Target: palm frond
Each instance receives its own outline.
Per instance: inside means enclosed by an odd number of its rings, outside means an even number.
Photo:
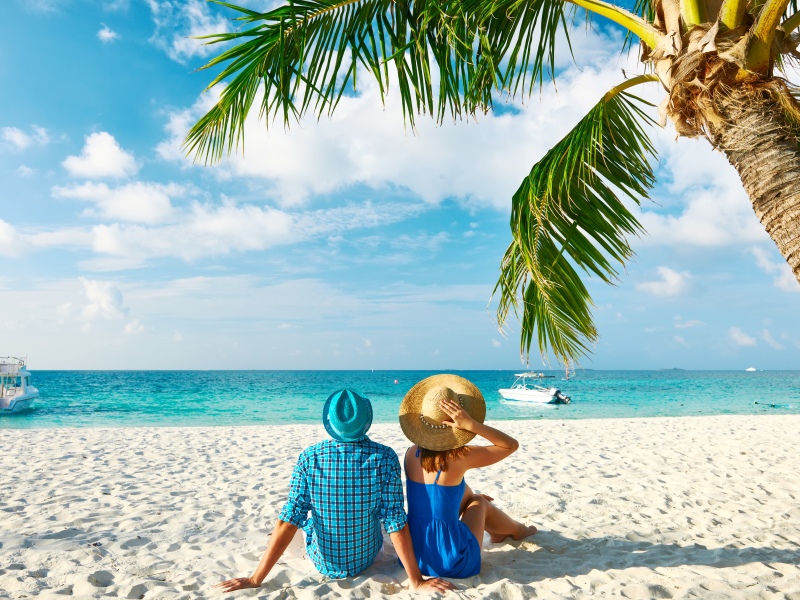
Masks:
[[[236,42],[202,68],[225,66],[207,88],[227,81],[218,103],[193,126],[184,143],[186,150],[213,163],[242,142],[245,119],[263,84],[260,112],[267,122],[280,115],[287,126],[291,117],[298,118],[310,110],[319,116],[332,112],[348,87],[355,89],[357,68],[361,65],[376,78],[383,97],[389,84],[389,64],[394,67],[405,117],[413,127],[415,114],[429,113],[441,120],[448,111],[454,116],[473,109],[477,103],[487,107],[491,102],[492,73],[484,64],[476,65],[472,43],[477,39],[478,17],[466,15],[459,0],[440,2],[428,0],[411,3],[388,0],[294,0],[263,14],[227,3],[217,2],[240,13],[241,30],[207,36],[208,43]],[[472,83],[478,80],[485,81],[480,92]],[[467,95],[473,104],[464,106]],[[484,75],[475,76],[479,68]]]
[[[572,53],[568,24],[575,12],[575,6],[561,0],[464,0],[465,11],[469,13],[477,12],[481,15],[480,48],[482,58],[499,67],[495,73],[504,90],[512,94],[520,93],[524,95],[532,93],[535,85],[542,83],[546,74],[551,78],[555,77],[556,58],[555,54],[557,37],[560,29],[564,33],[570,53]]]
[[[655,19],[655,0],[634,0],[632,12],[642,18],[649,23],[653,23]],[[623,52],[630,49],[637,38],[631,31],[627,30],[625,36],[623,47]]]
[[[512,239],[501,264],[501,274],[493,293],[500,293],[497,315],[501,328],[512,311],[521,320],[521,354],[527,358],[535,337],[542,355],[550,349],[560,362],[574,361],[590,351],[590,346],[598,337],[591,310],[592,299],[577,269],[611,284],[617,279],[617,265],[623,265],[634,254],[626,238],[641,231],[642,227],[617,195],[617,190],[637,203],[647,198],[655,179],[649,161],[657,155],[641,124],[653,122],[642,109],[643,100],[623,92],[614,94],[610,92],[557,144],[535,165],[513,197],[511,221]]]
[[[213,163],[242,144],[245,120],[263,85],[260,114],[268,123],[279,115],[286,124],[310,111],[319,116],[333,111],[348,88],[355,88],[357,71],[361,66],[375,78],[383,98],[388,90],[391,68],[398,87],[405,119],[413,127],[416,114],[429,114],[441,122],[445,115],[456,117],[491,108],[494,93],[530,94],[536,84],[541,84],[545,73],[554,76],[556,39],[560,27],[568,38],[565,0],[419,0],[408,2],[389,0],[291,0],[285,5],[262,13],[217,0],[211,0],[238,12],[239,31],[204,36],[208,44],[235,43],[202,68],[223,67],[207,88],[226,84],[217,104],[192,127],[183,145],[186,151]]]

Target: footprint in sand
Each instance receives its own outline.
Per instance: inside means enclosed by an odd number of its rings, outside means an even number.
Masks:
[[[126,550],[132,548],[139,547],[150,543],[150,539],[137,536],[136,538],[123,542],[120,546],[121,549]]]
[[[87,579],[90,584],[96,587],[108,587],[114,583],[114,575],[108,571],[100,570],[102,571],[97,571],[89,575]]]
[[[659,585],[653,585],[636,584],[625,586],[621,592],[624,597],[632,599],[639,599],[643,600],[648,599],[667,599],[673,597],[671,592],[664,587]]]

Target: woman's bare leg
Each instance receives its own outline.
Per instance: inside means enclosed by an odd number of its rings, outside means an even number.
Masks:
[[[486,515],[486,510],[490,503],[482,496],[473,496],[466,506],[461,516],[462,522],[466,524],[475,537],[480,547],[482,544],[485,527]]]
[[[515,540],[520,540],[534,534],[538,531],[536,527],[532,525],[525,525],[513,519],[490,502],[487,502],[487,507],[485,521],[485,530],[489,533],[492,543],[497,543],[503,541],[506,537],[510,536]]]
[[[489,498],[479,495],[475,495],[469,486],[466,486],[465,493],[462,499],[462,519],[475,534],[476,530],[467,521],[467,510],[477,503],[483,505],[479,515],[477,511],[470,514],[470,521],[477,526],[479,521],[481,526],[480,535],[475,536],[481,543],[483,530],[490,534],[490,538],[493,543],[497,543],[510,536],[515,540],[520,540],[534,534],[539,530],[533,525],[527,526],[513,519],[491,503]]]

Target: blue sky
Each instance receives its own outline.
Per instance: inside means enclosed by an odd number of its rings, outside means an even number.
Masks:
[[[226,10],[193,0],[10,0],[0,27],[0,262],[0,354],[28,354],[32,368],[519,369],[518,325],[511,321],[505,338],[498,332],[490,297],[507,242],[510,196],[534,163],[636,62],[620,54],[616,32],[578,30],[573,40],[581,64],[562,63],[559,87],[470,122],[420,123],[416,136],[405,128],[395,93],[383,108],[368,77],[357,95],[344,98],[333,120],[307,119],[287,132],[252,120],[247,127],[245,153],[212,168],[193,165],[178,149],[187,128],[215,98],[202,93],[210,74],[194,72],[211,54],[189,36],[231,28]],[[659,153],[659,185],[638,214],[650,234],[634,242],[637,256],[614,288],[590,281],[601,339],[585,366],[596,368],[800,368],[799,286],[757,221],[732,167],[703,140],[680,140],[668,129],[653,134]],[[542,365],[537,353],[530,365]]]

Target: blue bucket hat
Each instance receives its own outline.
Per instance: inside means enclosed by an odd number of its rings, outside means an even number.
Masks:
[[[323,409],[323,423],[329,435],[336,440],[343,442],[350,442],[355,441],[364,436],[372,424],[373,413],[371,403],[367,398],[352,390],[344,389],[333,393],[327,400]]]

